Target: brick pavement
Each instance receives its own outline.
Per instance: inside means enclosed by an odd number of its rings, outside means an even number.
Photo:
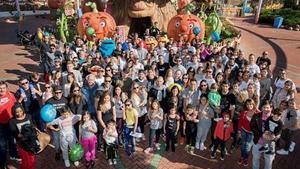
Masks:
[[[258,25],[254,25],[242,19],[231,19],[242,31],[242,42],[241,46],[247,54],[253,53],[259,55],[264,50],[268,50],[271,55],[272,62],[277,64],[274,68],[283,67],[288,69],[289,76],[296,82],[297,86],[300,86],[300,79],[299,75],[300,71],[300,60],[296,57],[300,55],[300,38],[299,32],[293,32],[285,30],[279,30],[271,28],[268,26]],[[15,84],[18,77],[26,75],[29,71],[40,71],[37,62],[38,58],[35,51],[30,51],[26,50],[21,46],[15,44],[16,41],[14,32],[17,26],[16,24],[10,24],[0,21],[0,34],[3,35],[0,39],[0,79],[7,79],[10,84]],[[163,154],[159,163],[158,168],[163,169],[191,169],[195,168],[226,169],[232,169],[245,168],[237,165],[237,161],[239,156],[239,150],[235,151],[231,156],[226,157],[224,162],[209,159],[210,153],[207,151],[200,152],[196,150],[196,155],[191,155],[184,152],[183,146],[178,146],[175,153],[168,152]],[[130,158],[126,156],[121,147],[120,151],[120,158],[126,169],[139,169],[154,168],[151,165],[152,155],[145,155],[142,151],[146,146],[146,142],[138,143],[137,154]],[[64,168],[63,161],[55,162],[52,148],[48,147],[44,152],[37,156],[36,169],[44,169]],[[300,154],[300,146],[296,146],[295,152],[286,157],[276,156],[273,169],[295,169],[299,168],[298,158]],[[31,18],[25,18],[25,23],[20,25],[20,28],[35,30],[37,26],[43,23],[48,23],[49,19]],[[96,168],[106,169],[117,168],[108,165],[102,153],[97,153]],[[19,164],[11,162],[10,168],[19,168]],[[300,135],[298,131],[295,140],[300,140]],[[85,168],[82,164],[77,168]],[[17,87],[13,85],[12,90]]]

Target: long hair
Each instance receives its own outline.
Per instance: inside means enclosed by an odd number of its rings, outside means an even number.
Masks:
[[[70,88],[71,93],[70,98],[70,104],[74,104],[74,103],[78,105],[78,103],[79,105],[82,99],[83,99],[83,96],[80,90],[78,95],[75,95],[73,92],[73,91],[75,88],[79,88],[79,90],[81,89],[78,83],[75,82],[74,84],[73,82]]]
[[[19,107],[23,112],[24,114],[25,112],[23,105],[20,103],[15,103],[12,108],[11,110],[12,110],[13,117],[16,118],[16,111]]]

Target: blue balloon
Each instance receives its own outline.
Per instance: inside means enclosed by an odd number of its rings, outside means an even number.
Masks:
[[[218,32],[212,32],[211,37],[214,42],[217,42],[221,40],[220,35]]]
[[[51,122],[55,119],[57,114],[56,110],[54,106],[49,104],[46,104],[46,105],[42,107],[40,114],[43,121],[47,123]]]
[[[201,31],[200,27],[194,27],[193,29],[193,33],[197,36]]]

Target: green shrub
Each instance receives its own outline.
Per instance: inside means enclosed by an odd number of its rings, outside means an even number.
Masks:
[[[284,18],[283,23],[285,25],[292,26],[299,25],[300,23],[300,10],[294,10],[290,8],[282,8],[284,9],[279,9],[275,10],[267,9],[262,10],[260,18],[260,23],[274,24],[273,23],[275,18],[280,16]]]

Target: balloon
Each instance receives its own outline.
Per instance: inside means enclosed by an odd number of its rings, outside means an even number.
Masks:
[[[88,27],[86,30],[87,34],[90,36],[92,36],[95,32],[95,31],[92,27]]]
[[[217,42],[221,40],[220,35],[220,34],[216,32],[212,32],[211,36],[213,41],[216,42]]]
[[[39,40],[42,40],[43,38],[43,32],[41,31],[40,30],[37,34]]]
[[[74,162],[74,161],[78,161],[82,158],[84,154],[84,150],[82,146],[79,144],[77,144],[73,146],[69,154],[69,159]]]
[[[57,113],[55,107],[53,105],[47,104],[46,105],[42,107],[40,114],[42,119],[47,123],[51,122],[52,121],[56,118]]]
[[[201,31],[200,27],[196,26],[198,27],[194,27],[193,29],[193,33],[197,36]]]

